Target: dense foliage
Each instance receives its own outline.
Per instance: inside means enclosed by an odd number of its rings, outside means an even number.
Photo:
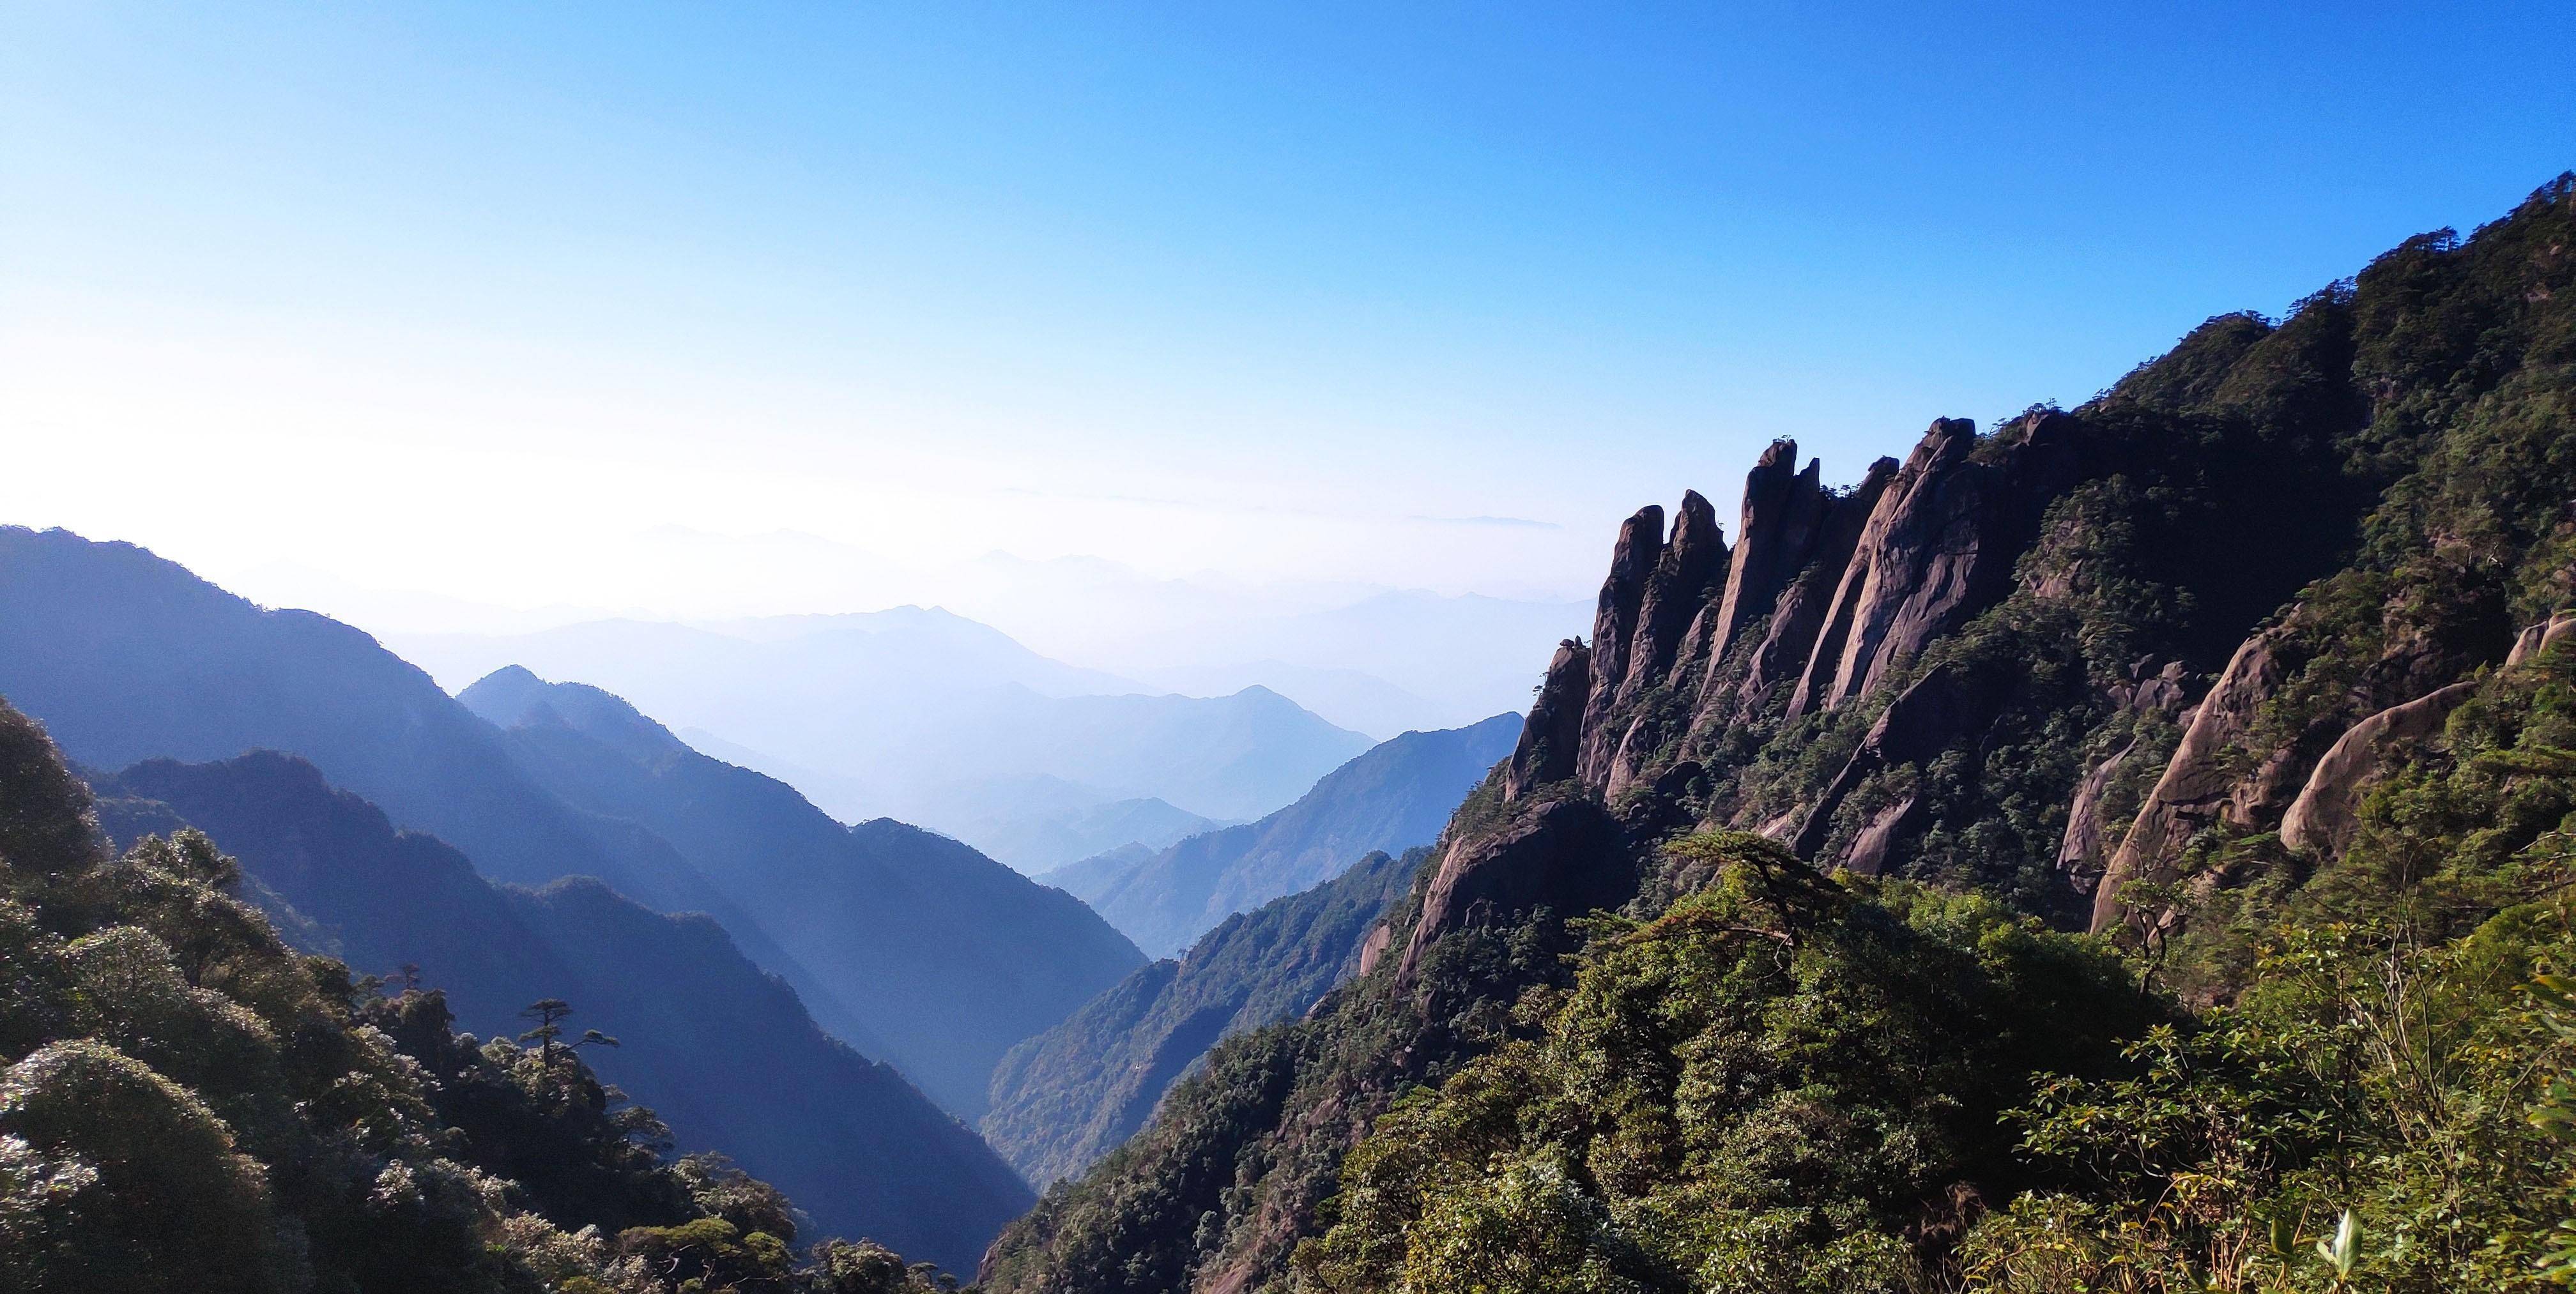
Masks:
[[[1897,882],[1826,881],[1762,837],[1718,832],[1685,840],[1676,849],[1724,857],[1714,881],[1649,922],[1601,921],[1571,991],[1538,990],[1522,1008],[1548,1014],[1542,1037],[1509,1043],[1396,1104],[1342,1166],[1342,1191],[1319,1214],[1324,1233],[1297,1253],[1301,1283],[1319,1290],[1478,1289],[1817,1291],[1903,1287],[1983,1197],[2006,1197],[2031,1179],[1998,1118],[2030,1097],[2034,1073],[2105,1073],[2120,1038],[2154,1015],[2118,959],[2091,942],[2055,934],[1989,900]]]
[[[659,1294],[722,1289],[884,1294],[933,1286],[879,1247],[833,1241],[795,1263],[796,1215],[780,1193],[712,1158],[667,1159],[660,1122],[598,1081],[573,1048],[539,1036],[535,1047],[456,1034],[442,997],[410,987],[390,998],[334,961],[293,953],[257,909],[231,895],[239,868],[197,831],[144,838],[118,856],[101,843],[86,787],[67,770],[37,725],[0,704],[0,1197],[0,1284],[32,1291],[563,1291],[584,1294]]]

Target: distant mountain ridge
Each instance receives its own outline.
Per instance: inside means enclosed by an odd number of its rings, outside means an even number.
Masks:
[[[1248,820],[1290,802],[1329,770],[1367,747],[1369,739],[1326,722],[1275,692],[1252,686],[1218,698],[1151,695],[1138,683],[1040,657],[993,628],[935,609],[903,608],[856,615],[777,617],[704,626],[622,620],[595,622],[517,636],[399,635],[393,640],[454,687],[512,663],[553,679],[575,679],[605,688],[680,731],[704,731],[743,753],[845,822],[887,816],[1009,848],[1015,829],[982,789],[1045,777],[1088,791],[1091,806],[1156,798],[1186,813],[1221,821]]]
[[[827,1031],[876,1042],[933,1096],[968,1116],[980,1111],[989,1066],[1018,1038],[1047,1026],[1143,960],[1081,906],[935,835],[890,823],[855,832],[839,826],[777,782],[659,745],[669,735],[635,715],[606,744],[564,725],[533,736],[506,736],[364,634],[316,614],[261,609],[134,545],[0,527],[0,691],[44,723],[69,756],[92,768],[119,768],[156,757],[207,763],[264,747],[311,761],[331,783],[379,805],[394,823],[453,843],[489,878],[532,886],[586,874],[654,910],[711,913],[755,963],[783,974]],[[786,947],[773,918],[812,949],[864,890],[879,924],[847,924],[874,937],[837,941],[882,948],[827,980]],[[825,902],[789,902],[761,879],[781,861],[833,882]],[[541,752],[556,783],[586,800],[579,808],[521,764]],[[683,788],[723,817],[699,821],[672,796]],[[751,847],[754,826],[777,834],[776,849]],[[767,916],[756,920],[736,894],[765,903]],[[725,868],[722,887],[692,857]]]
[[[1321,883],[1363,854],[1429,844],[1461,800],[1513,748],[1521,717],[1503,713],[1466,728],[1405,734],[1370,749],[1323,777],[1298,801],[1255,822],[1190,837],[1148,856],[1122,851],[1127,863],[1088,860],[1040,877],[1084,899],[1151,954],[1174,954],[1230,915]]]
[[[487,882],[464,855],[434,837],[396,830],[379,807],[327,785],[318,769],[297,758],[263,750],[212,764],[147,761],[113,775],[91,775],[102,824],[119,845],[184,824],[203,829],[238,860],[273,914],[292,943],[391,979],[413,963],[424,986],[443,990],[461,1025],[498,1038],[517,1034],[520,1007],[545,996],[571,1001],[577,1026],[601,1028],[621,1045],[590,1057],[595,1067],[661,1116],[685,1144],[716,1147],[792,1192],[831,1234],[872,1236],[952,1267],[971,1262],[989,1236],[1031,1201],[1024,1184],[981,1142],[897,1074],[822,1033],[784,983],[752,966],[710,918],[659,916],[585,877],[530,890]]]
[[[460,694],[459,703],[500,729],[505,747],[531,779],[573,805],[645,825],[670,843],[846,1002],[897,1063],[947,1107],[967,1118],[979,1113],[992,1065],[1015,1042],[1054,1023],[1144,959],[1126,939],[1070,896],[1032,883],[962,844],[885,818],[844,828],[777,780],[704,756],[612,693],[579,683],[549,683],[516,666],[497,671]]]
[[[1399,859],[1374,852],[1322,885],[1230,917],[1196,942],[1181,960],[1161,960],[1141,968],[1054,1028],[1015,1047],[994,1073],[991,1110],[980,1123],[987,1138],[1032,1183],[1042,1187],[1080,1172],[1145,1125],[1165,1091],[1223,1037],[1298,1015],[1357,968],[1367,934],[1389,905],[1405,894],[1429,851],[1416,847]]]
[[[950,834],[1021,873],[1034,876],[1110,850],[1126,847],[1159,849],[1196,834],[1234,824],[1188,812],[1152,796],[1104,800],[1098,790],[1040,774],[958,788],[948,809],[934,815]]]

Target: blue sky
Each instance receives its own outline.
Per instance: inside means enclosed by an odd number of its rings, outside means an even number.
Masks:
[[[283,601],[294,576],[519,605],[565,602],[679,614],[842,607],[881,590],[783,576],[752,594],[714,558],[679,579],[632,536],[802,534],[914,579],[882,596],[936,600],[942,566],[985,551],[1103,557],[1156,573],[1578,595],[1597,577],[1617,517],[1696,485],[1730,510],[1745,466],[1772,435],[1794,435],[1841,480],[1945,414],[1992,420],[2038,400],[2080,401],[2213,312],[2281,308],[2412,233],[2491,218],[2576,159],[2576,11],[2566,5],[2374,6],[832,5],[147,6],[24,0],[0,11],[0,411],[33,445],[0,487],[4,518],[132,538]]]

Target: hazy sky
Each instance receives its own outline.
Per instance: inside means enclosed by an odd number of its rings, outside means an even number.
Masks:
[[[741,579],[719,556],[780,530],[927,570],[984,552],[1096,555],[1151,571],[1581,596],[1598,577],[1617,516],[1697,485],[1726,510],[1761,443],[1794,434],[1842,481],[1947,413],[1990,421],[2040,399],[2081,400],[2212,312],[2281,308],[2413,232],[2492,218],[2576,158],[2576,9],[2566,4],[1865,6],[1266,4],[143,5],[5,0],[0,23],[0,519],[138,540],[256,594],[306,577],[519,605],[559,602],[684,614],[789,609],[797,581]]]

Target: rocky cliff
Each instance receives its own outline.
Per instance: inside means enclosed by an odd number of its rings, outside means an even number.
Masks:
[[[1556,650],[1512,756],[1454,817],[1412,894],[1363,945],[1364,970],[1298,1025],[1220,1045],[1202,1078],[1175,1086],[1155,1124],[1003,1235],[982,1270],[985,1287],[1002,1291],[1284,1290],[1299,1241],[1329,1224],[1342,1156],[1400,1096],[1537,1037],[1522,1008],[1568,986],[1567,957],[1605,927],[1574,920],[1602,908],[1648,923],[1713,873],[1671,842],[1712,827],[1760,834],[1819,868],[1899,876],[1981,893],[2046,922],[2157,944],[2156,974],[2187,999],[2224,997],[2253,963],[2241,941],[2196,938],[2298,902],[2311,876],[2375,886],[2332,855],[2394,821],[2384,788],[2427,765],[2481,704],[2456,686],[2565,687],[2576,573],[2576,176],[2567,176],[2468,240],[2446,232],[2412,240],[2275,319],[2221,315],[2080,407],[2037,407],[1984,434],[1962,419],[1938,419],[1901,463],[1884,459],[1844,479],[1779,440],[1752,467],[1731,544],[1701,494],[1636,512],[1617,532],[1591,635]],[[2513,849],[2565,812],[2554,790],[2518,804]],[[1758,855],[1749,835],[1699,837],[1698,845]]]
[[[1502,852],[1538,859],[1530,833],[1575,830],[1564,800],[1599,805],[1626,833],[1612,871],[1632,870],[1656,837],[1686,824],[1759,830],[1821,866],[1942,878],[1997,889],[2064,923],[2108,930],[2123,921],[2127,886],[2176,880],[2195,841],[2262,835],[2277,853],[2314,854],[2349,842],[2378,772],[2439,732],[2469,678],[2576,626],[2549,613],[2569,581],[2554,543],[2572,505],[2547,493],[2563,469],[2568,196],[2560,184],[2472,240],[2419,238],[2275,322],[2224,315],[2079,409],[2038,408],[1983,436],[1966,419],[1937,419],[1901,463],[1880,459],[1844,488],[1783,438],[1752,465],[1732,546],[1700,493],[1686,492],[1667,533],[1661,507],[1641,508],[1617,533],[1590,641],[1568,641],[1550,665],[1486,829],[1456,833],[1431,881],[1436,897]],[[1471,917],[1451,902],[1426,909],[1417,944]],[[2485,349],[2428,333],[2482,318]],[[2484,452],[2540,457],[2510,478]],[[2499,492],[2527,513],[2505,522],[2488,505]]]

